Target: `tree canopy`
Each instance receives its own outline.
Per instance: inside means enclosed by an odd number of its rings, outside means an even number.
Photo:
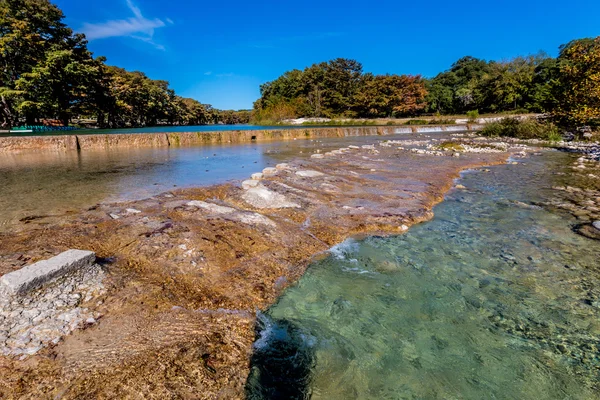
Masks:
[[[363,67],[359,62],[349,59],[340,58],[326,62],[315,64],[302,70],[288,71],[277,79],[261,86],[261,97],[255,104],[258,115],[270,119],[277,120],[294,117],[332,117],[336,116],[355,117],[389,117],[397,115],[412,115],[425,107],[425,82],[420,76],[398,75],[375,75],[363,72]]]
[[[600,125],[600,37],[593,39],[582,39],[573,41],[561,47],[558,59],[558,76],[554,90],[554,94],[558,103],[552,112],[564,125],[577,126],[590,124],[595,125]]]
[[[339,58],[286,72],[278,78],[260,86],[260,98],[254,103],[254,110],[219,110],[195,100],[178,96],[167,81],[151,79],[143,73],[106,65],[104,57],[96,57],[88,50],[85,36],[74,32],[65,24],[63,12],[49,0],[0,0],[0,127],[11,127],[22,123],[33,124],[45,119],[58,119],[65,125],[74,118],[95,119],[100,127],[140,127],[160,124],[191,125],[218,123],[276,122],[295,117],[337,117],[360,118],[400,117],[427,114],[464,114],[471,111],[488,112],[536,112],[549,114],[559,123],[566,126],[600,125],[600,37],[575,40],[561,47],[558,59],[542,53],[498,61],[488,61],[469,56],[460,58],[445,71],[429,79],[416,75],[376,75],[364,71],[361,63],[353,59]]]
[[[96,118],[99,126],[115,128],[131,126],[151,126],[160,123],[197,125],[223,122],[247,123],[250,119],[249,112],[221,111],[192,99],[187,99],[177,96],[167,81],[150,79],[142,72],[130,72],[123,69],[106,65],[103,57],[95,58],[87,48],[87,42],[84,35],[75,33],[63,23],[64,16],[61,10],[48,0],[1,0],[0,5],[0,96],[0,127],[11,127],[23,122],[33,124],[45,118],[59,119],[66,125],[72,117]]]

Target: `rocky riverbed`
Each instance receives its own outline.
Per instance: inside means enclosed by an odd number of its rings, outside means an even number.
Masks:
[[[100,204],[82,212],[44,218],[32,218],[10,234],[0,235],[0,273],[4,274],[73,247],[94,251],[104,262],[100,280],[79,278],[42,289],[29,303],[49,303],[48,318],[65,321],[63,314],[74,315],[50,341],[30,336],[31,350],[19,353],[13,351],[23,344],[4,340],[5,355],[0,357],[0,397],[11,398],[151,397],[160,398],[242,398],[255,331],[255,311],[270,306],[286,287],[294,283],[303,273],[310,260],[350,236],[365,234],[399,234],[411,225],[431,218],[431,207],[441,200],[461,170],[505,162],[509,156],[525,157],[539,148],[506,142],[499,144],[467,137],[442,140],[422,134],[416,141],[395,142],[376,139],[369,145],[344,147],[324,154],[316,153],[308,160],[295,160],[258,172],[239,185],[226,185],[169,192],[141,201],[117,204]],[[28,304],[10,304],[11,310],[27,311]]]

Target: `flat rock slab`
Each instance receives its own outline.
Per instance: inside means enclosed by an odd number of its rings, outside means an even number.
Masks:
[[[187,203],[188,206],[196,207],[212,212],[216,214],[220,214],[233,213],[237,211],[236,209],[230,207],[222,206],[213,203],[209,203],[202,201],[195,200]]]
[[[22,269],[8,273],[0,278],[0,291],[5,291],[12,295],[17,294],[21,295],[39,287],[52,280],[70,273],[74,271],[90,267],[94,264],[96,258],[94,252],[81,250],[69,250],[50,259],[41,261],[22,268]]]
[[[300,208],[299,204],[290,201],[283,195],[270,190],[263,186],[259,186],[248,189],[242,196],[246,202],[257,208],[271,208],[275,209],[282,208]]]
[[[301,171],[297,171],[296,174],[297,175],[301,177],[306,177],[310,178],[323,176],[325,175],[321,172],[313,170],[303,170]]]

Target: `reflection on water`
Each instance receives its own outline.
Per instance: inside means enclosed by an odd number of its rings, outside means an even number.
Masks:
[[[59,214],[69,210],[77,210],[102,202],[140,199],[149,197],[174,188],[211,185],[231,180],[247,179],[253,172],[257,172],[268,166],[300,156],[307,157],[317,149],[325,151],[355,143],[371,143],[384,138],[370,137],[353,137],[292,140],[275,142],[162,148],[116,148],[108,150],[88,150],[81,152],[74,151],[65,153],[44,152],[0,155],[0,230],[7,230],[22,217]],[[385,139],[398,139],[411,137],[409,135],[386,136]]]
[[[93,205],[99,202],[145,198],[178,187],[183,187],[201,184],[208,185],[231,179],[239,179],[258,169],[262,169],[269,161],[257,146],[237,146],[234,151],[223,147],[210,146],[173,149],[166,148],[128,149],[82,152],[3,155],[0,164],[0,186],[2,190],[0,197],[0,221],[6,222],[32,215],[46,215]]]
[[[599,243],[571,233],[568,216],[554,214],[528,204],[539,201],[550,194],[552,164],[564,162],[569,156],[551,152],[546,156],[527,160],[528,166],[510,165],[491,168],[491,172],[466,173],[461,181],[469,189],[452,192],[435,210],[435,219],[414,227],[405,235],[387,238],[373,237],[361,241],[349,240],[333,249],[329,257],[314,264],[296,286],[289,289],[263,318],[271,322],[261,324],[247,388],[250,398],[378,399],[598,399],[600,360],[600,294],[598,278],[585,268],[596,264],[600,253]],[[282,360],[295,364],[294,349],[300,349],[302,365],[314,365],[309,371],[280,366]],[[307,383],[290,394],[278,392],[286,380]],[[281,329],[279,321],[285,321],[285,335],[277,334]],[[274,381],[278,384],[274,387],[262,387]],[[279,379],[262,379],[270,374]]]

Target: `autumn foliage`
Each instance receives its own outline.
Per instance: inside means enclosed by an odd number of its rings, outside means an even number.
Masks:
[[[362,65],[354,60],[340,58],[327,62],[315,64],[301,71],[297,70],[288,71],[277,79],[261,86],[261,97],[255,104],[256,115],[277,121],[282,118],[299,117],[350,117],[371,118],[414,115],[426,107],[425,99],[427,92],[424,79],[419,76],[401,75],[375,75],[363,72]]]
[[[569,126],[594,125],[600,124],[600,37],[593,39],[584,39],[573,41],[566,45],[561,47],[559,58],[559,76],[556,88],[557,105],[552,113],[564,124]]]

